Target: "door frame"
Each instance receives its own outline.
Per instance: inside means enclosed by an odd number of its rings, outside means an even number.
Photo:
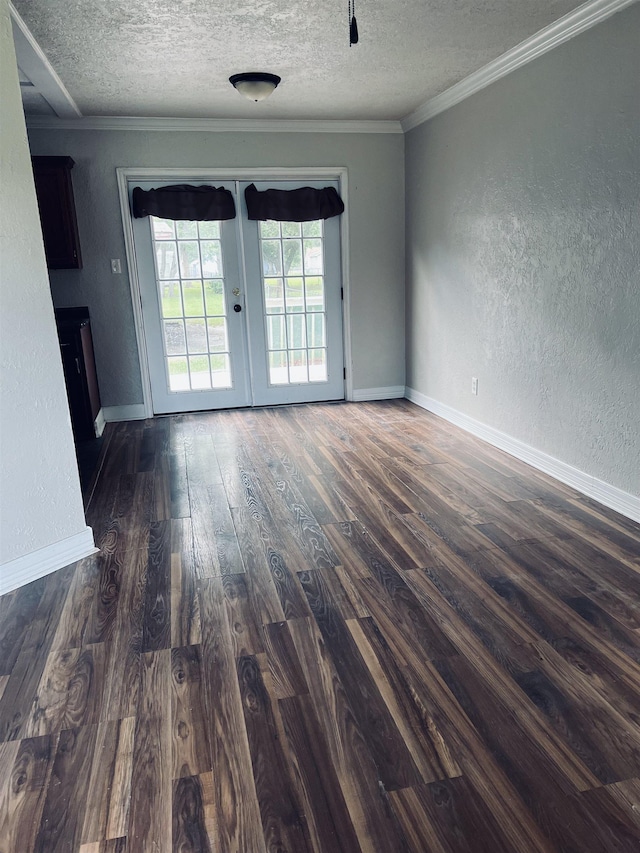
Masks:
[[[140,289],[133,231],[133,220],[130,207],[128,187],[130,182],[156,180],[160,181],[175,180],[193,182],[214,182],[220,180],[248,181],[291,180],[298,181],[337,180],[341,197],[346,208],[340,219],[341,259],[343,296],[342,305],[343,344],[345,371],[345,400],[353,400],[353,382],[350,317],[351,313],[349,265],[348,172],[347,167],[329,167],[289,168],[279,167],[257,168],[224,168],[212,169],[190,168],[118,167],[116,171],[131,296],[143,392],[143,401],[146,418],[153,417],[151,387]]]

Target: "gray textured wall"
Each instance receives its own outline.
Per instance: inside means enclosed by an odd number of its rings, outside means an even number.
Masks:
[[[0,256],[0,365],[2,373],[0,385],[0,586],[4,591],[25,580],[7,563],[82,533],[86,530],[61,360],[47,278],[47,271],[20,93],[8,5],[0,0]]]
[[[637,3],[407,134],[406,140],[407,250],[407,382],[408,386],[635,495],[640,491],[640,7]],[[479,396],[471,396],[471,376],[479,377]]]
[[[73,178],[84,267],[81,271],[51,271],[51,282],[55,306],[89,305],[102,401],[104,406],[119,406],[143,402],[132,309],[115,172],[117,167],[233,168],[346,166],[349,172],[351,301],[353,378],[355,389],[404,385],[404,143],[401,135],[381,134],[240,133],[32,130],[29,135],[32,154],[69,155],[75,160]],[[110,258],[123,258],[123,276],[110,273]]]

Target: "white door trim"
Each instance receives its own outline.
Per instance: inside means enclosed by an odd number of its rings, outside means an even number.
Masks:
[[[131,178],[135,179],[138,175],[136,170],[125,168],[116,168],[121,215],[125,244],[125,251],[131,296],[143,394],[144,418],[153,418],[153,412],[150,377],[146,343],[142,312],[141,293],[136,256],[133,229],[133,220],[129,203],[128,182]]]
[[[133,233],[133,222],[129,203],[128,182],[139,180],[179,180],[200,181],[233,180],[239,181],[264,180],[338,180],[340,189],[340,194],[345,204],[345,212],[340,216],[343,300],[342,304],[344,357],[346,370],[345,400],[353,400],[353,390],[350,313],[348,172],[346,167],[304,167],[288,168],[282,167],[213,169],[209,168],[188,168],[118,167],[116,171],[126,255],[143,392],[145,417],[153,417],[150,377],[142,310],[141,295]]]

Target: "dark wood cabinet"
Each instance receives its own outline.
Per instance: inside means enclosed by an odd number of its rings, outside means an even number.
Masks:
[[[73,429],[76,441],[96,438],[94,424],[101,407],[95,364],[88,308],[56,309],[56,320]]]
[[[36,190],[43,233],[48,269],[80,269],[82,265],[71,173],[74,163],[71,157],[61,156],[34,156],[32,160]]]

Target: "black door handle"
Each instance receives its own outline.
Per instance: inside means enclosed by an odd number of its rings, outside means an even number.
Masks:
[[[238,313],[242,311],[242,307],[240,304],[236,303],[235,305],[234,303],[233,310],[237,313]]]

